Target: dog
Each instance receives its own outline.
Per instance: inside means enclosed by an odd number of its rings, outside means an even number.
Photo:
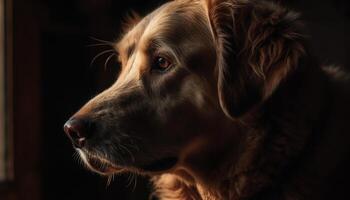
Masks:
[[[320,65],[309,50],[302,22],[298,14],[272,2],[253,0],[173,0],[163,5],[145,17],[131,21],[122,39],[113,45],[122,67],[118,78],[114,84],[88,102],[65,124],[64,129],[83,161],[90,170],[106,176],[124,172],[131,172],[149,176],[154,184],[154,191],[151,198],[166,200],[283,200],[350,199],[347,193],[349,173],[349,126],[347,118],[349,111],[348,75],[341,68]]]

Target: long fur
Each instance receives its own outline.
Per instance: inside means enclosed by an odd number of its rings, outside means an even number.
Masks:
[[[337,195],[329,183],[330,177],[341,177],[349,174],[334,167],[345,162],[346,152],[350,152],[347,116],[350,112],[349,107],[348,74],[339,68],[321,67],[308,49],[302,23],[298,14],[274,3],[256,0],[175,0],[164,5],[140,20],[132,20],[124,36],[115,46],[122,64],[122,70],[117,81],[109,88],[91,100],[72,117],[76,122],[83,119],[89,123],[89,137],[80,151],[88,167],[94,171],[106,175],[127,171],[150,176],[155,188],[151,196],[166,200],[318,200]],[[164,72],[155,67],[159,57],[170,63]],[[343,191],[338,197],[349,192]]]

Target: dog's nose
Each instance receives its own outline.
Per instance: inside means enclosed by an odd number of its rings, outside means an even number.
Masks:
[[[64,126],[64,130],[67,135],[72,142],[74,147],[79,148],[85,147],[84,146],[86,142],[86,139],[88,136],[89,131],[90,127],[90,122],[87,120],[83,119],[73,118],[66,122]]]

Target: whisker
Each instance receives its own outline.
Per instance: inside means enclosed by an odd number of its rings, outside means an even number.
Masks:
[[[131,184],[133,180],[133,173],[131,172],[129,172],[128,179],[127,178],[128,184],[126,185],[127,187],[131,186]]]
[[[89,38],[96,41],[106,44],[111,45],[112,47],[113,43],[114,42],[109,41],[96,38],[97,37],[90,36]]]
[[[110,52],[114,52],[114,50],[112,49],[108,50],[103,51],[95,56],[92,61],[91,60],[90,67],[91,67],[98,57],[99,57],[105,54]]]
[[[109,187],[111,183],[114,179],[114,174],[110,175],[109,175],[107,180],[106,187],[106,188]]]
[[[121,144],[119,144],[119,147],[124,149],[130,156],[133,162],[135,162],[135,159],[133,155],[128,149],[129,148],[127,148]]]
[[[115,53],[114,53],[110,55],[106,60],[104,64],[104,68],[106,71],[108,63],[112,57],[113,58],[115,55]]]
[[[137,182],[137,175],[135,174],[133,174],[134,183],[133,188],[132,192],[133,191],[134,192],[136,188]]]
[[[81,160],[80,156],[78,152],[74,152],[73,156],[73,160],[77,162],[79,165],[84,165],[84,163],[82,159]]]
[[[78,153],[76,152],[74,152],[72,156],[73,158],[73,160],[77,160],[79,157]]]
[[[123,156],[119,154],[119,148],[113,145],[111,147],[113,152],[115,153],[117,160],[122,162],[124,165],[126,163],[123,157],[121,157]]]
[[[99,43],[98,44],[94,44],[86,45],[86,47],[90,47],[103,46],[111,46],[111,44]]]

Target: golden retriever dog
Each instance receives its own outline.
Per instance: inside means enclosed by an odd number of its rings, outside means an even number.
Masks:
[[[150,176],[154,186],[153,198],[164,200],[279,200],[346,199],[348,186],[342,177],[348,177],[349,127],[347,120],[349,97],[346,92],[347,74],[334,67],[322,67],[317,63],[308,49],[299,15],[274,3],[256,0],[172,0],[141,19],[133,20],[122,39],[113,45],[122,67],[119,77],[113,85],[89,101],[64,126],[65,131],[88,168],[102,175],[110,176],[117,173],[130,172]]]

